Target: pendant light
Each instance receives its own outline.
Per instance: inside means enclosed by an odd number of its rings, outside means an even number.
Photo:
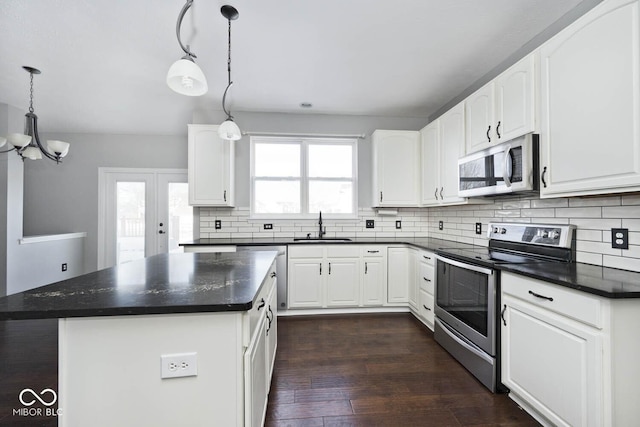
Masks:
[[[62,158],[68,154],[70,144],[64,141],[52,140],[48,140],[46,150],[41,143],[37,126],[38,116],[34,113],[33,102],[33,78],[34,74],[41,74],[41,71],[35,68],[27,66],[22,66],[30,75],[30,101],[29,112],[25,114],[25,127],[24,134],[14,133],[7,135],[7,138],[0,138],[0,148],[8,141],[14,147],[2,152],[4,153],[15,150],[24,160],[26,158],[34,160],[42,159],[43,155],[49,159],[60,163]]]
[[[203,72],[194,60],[197,56],[190,51],[189,45],[184,46],[181,40],[180,32],[183,19],[186,13],[192,5],[193,0],[188,0],[180,12],[176,25],[176,33],[179,44],[185,54],[182,58],[174,63],[169,69],[166,80],[167,84],[171,89],[180,94],[190,96],[200,96],[206,93],[208,89],[207,82]]]
[[[233,83],[231,80],[231,20],[236,20],[239,16],[238,11],[233,6],[225,5],[221,7],[221,13],[228,21],[228,59],[227,63],[228,75],[228,84],[224,92],[222,103],[223,110],[227,116],[226,120],[219,126],[218,131],[219,137],[226,140],[239,140],[242,136],[239,128],[233,120],[233,117],[230,112],[226,107],[226,100],[228,92]]]

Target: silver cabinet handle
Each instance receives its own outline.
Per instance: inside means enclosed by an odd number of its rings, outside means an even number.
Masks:
[[[443,187],[441,187],[440,192],[440,199],[443,200]]]

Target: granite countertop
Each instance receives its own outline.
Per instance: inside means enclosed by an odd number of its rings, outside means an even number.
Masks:
[[[524,264],[498,264],[494,268],[507,271],[608,298],[640,298],[640,273],[612,268],[579,263],[562,263],[547,261],[540,261]],[[291,238],[223,239],[200,239],[180,244],[184,246],[200,246],[225,245],[248,246],[331,244],[405,244],[446,255],[447,249],[467,249],[480,248],[481,246],[433,238],[404,238],[389,237],[385,238],[353,238],[349,241],[316,241],[312,243],[303,241],[295,241]]]
[[[250,310],[266,276],[277,255],[277,251],[247,251],[235,253],[195,253],[163,254],[105,269],[27,291],[0,298],[0,320],[152,314],[233,311]]]

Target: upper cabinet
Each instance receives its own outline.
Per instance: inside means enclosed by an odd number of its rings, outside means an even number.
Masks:
[[[639,11],[638,0],[611,0],[603,2],[561,32],[541,47],[541,128],[540,132],[541,154],[541,197],[552,197],[597,194],[640,190],[640,42]]]
[[[416,131],[376,130],[372,135],[373,159],[373,207],[389,207],[418,206],[420,197],[420,133]]]
[[[463,102],[444,114],[421,130],[422,148],[422,206],[429,206],[447,204],[458,204],[467,202],[467,199],[458,197],[458,159],[465,154],[464,145],[465,139],[464,118],[465,114]]]
[[[471,153],[534,131],[535,127],[535,104],[536,54],[531,54],[518,62],[465,100],[466,153]]]
[[[218,125],[197,125],[189,124],[188,129],[188,170],[189,204],[196,206],[225,206],[230,207],[234,206],[234,142],[218,138]]]

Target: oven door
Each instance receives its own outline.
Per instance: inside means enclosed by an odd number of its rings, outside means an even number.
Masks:
[[[496,356],[496,323],[496,274],[494,270],[449,259],[441,256],[436,256],[436,290],[435,315],[481,349],[492,356]]]

